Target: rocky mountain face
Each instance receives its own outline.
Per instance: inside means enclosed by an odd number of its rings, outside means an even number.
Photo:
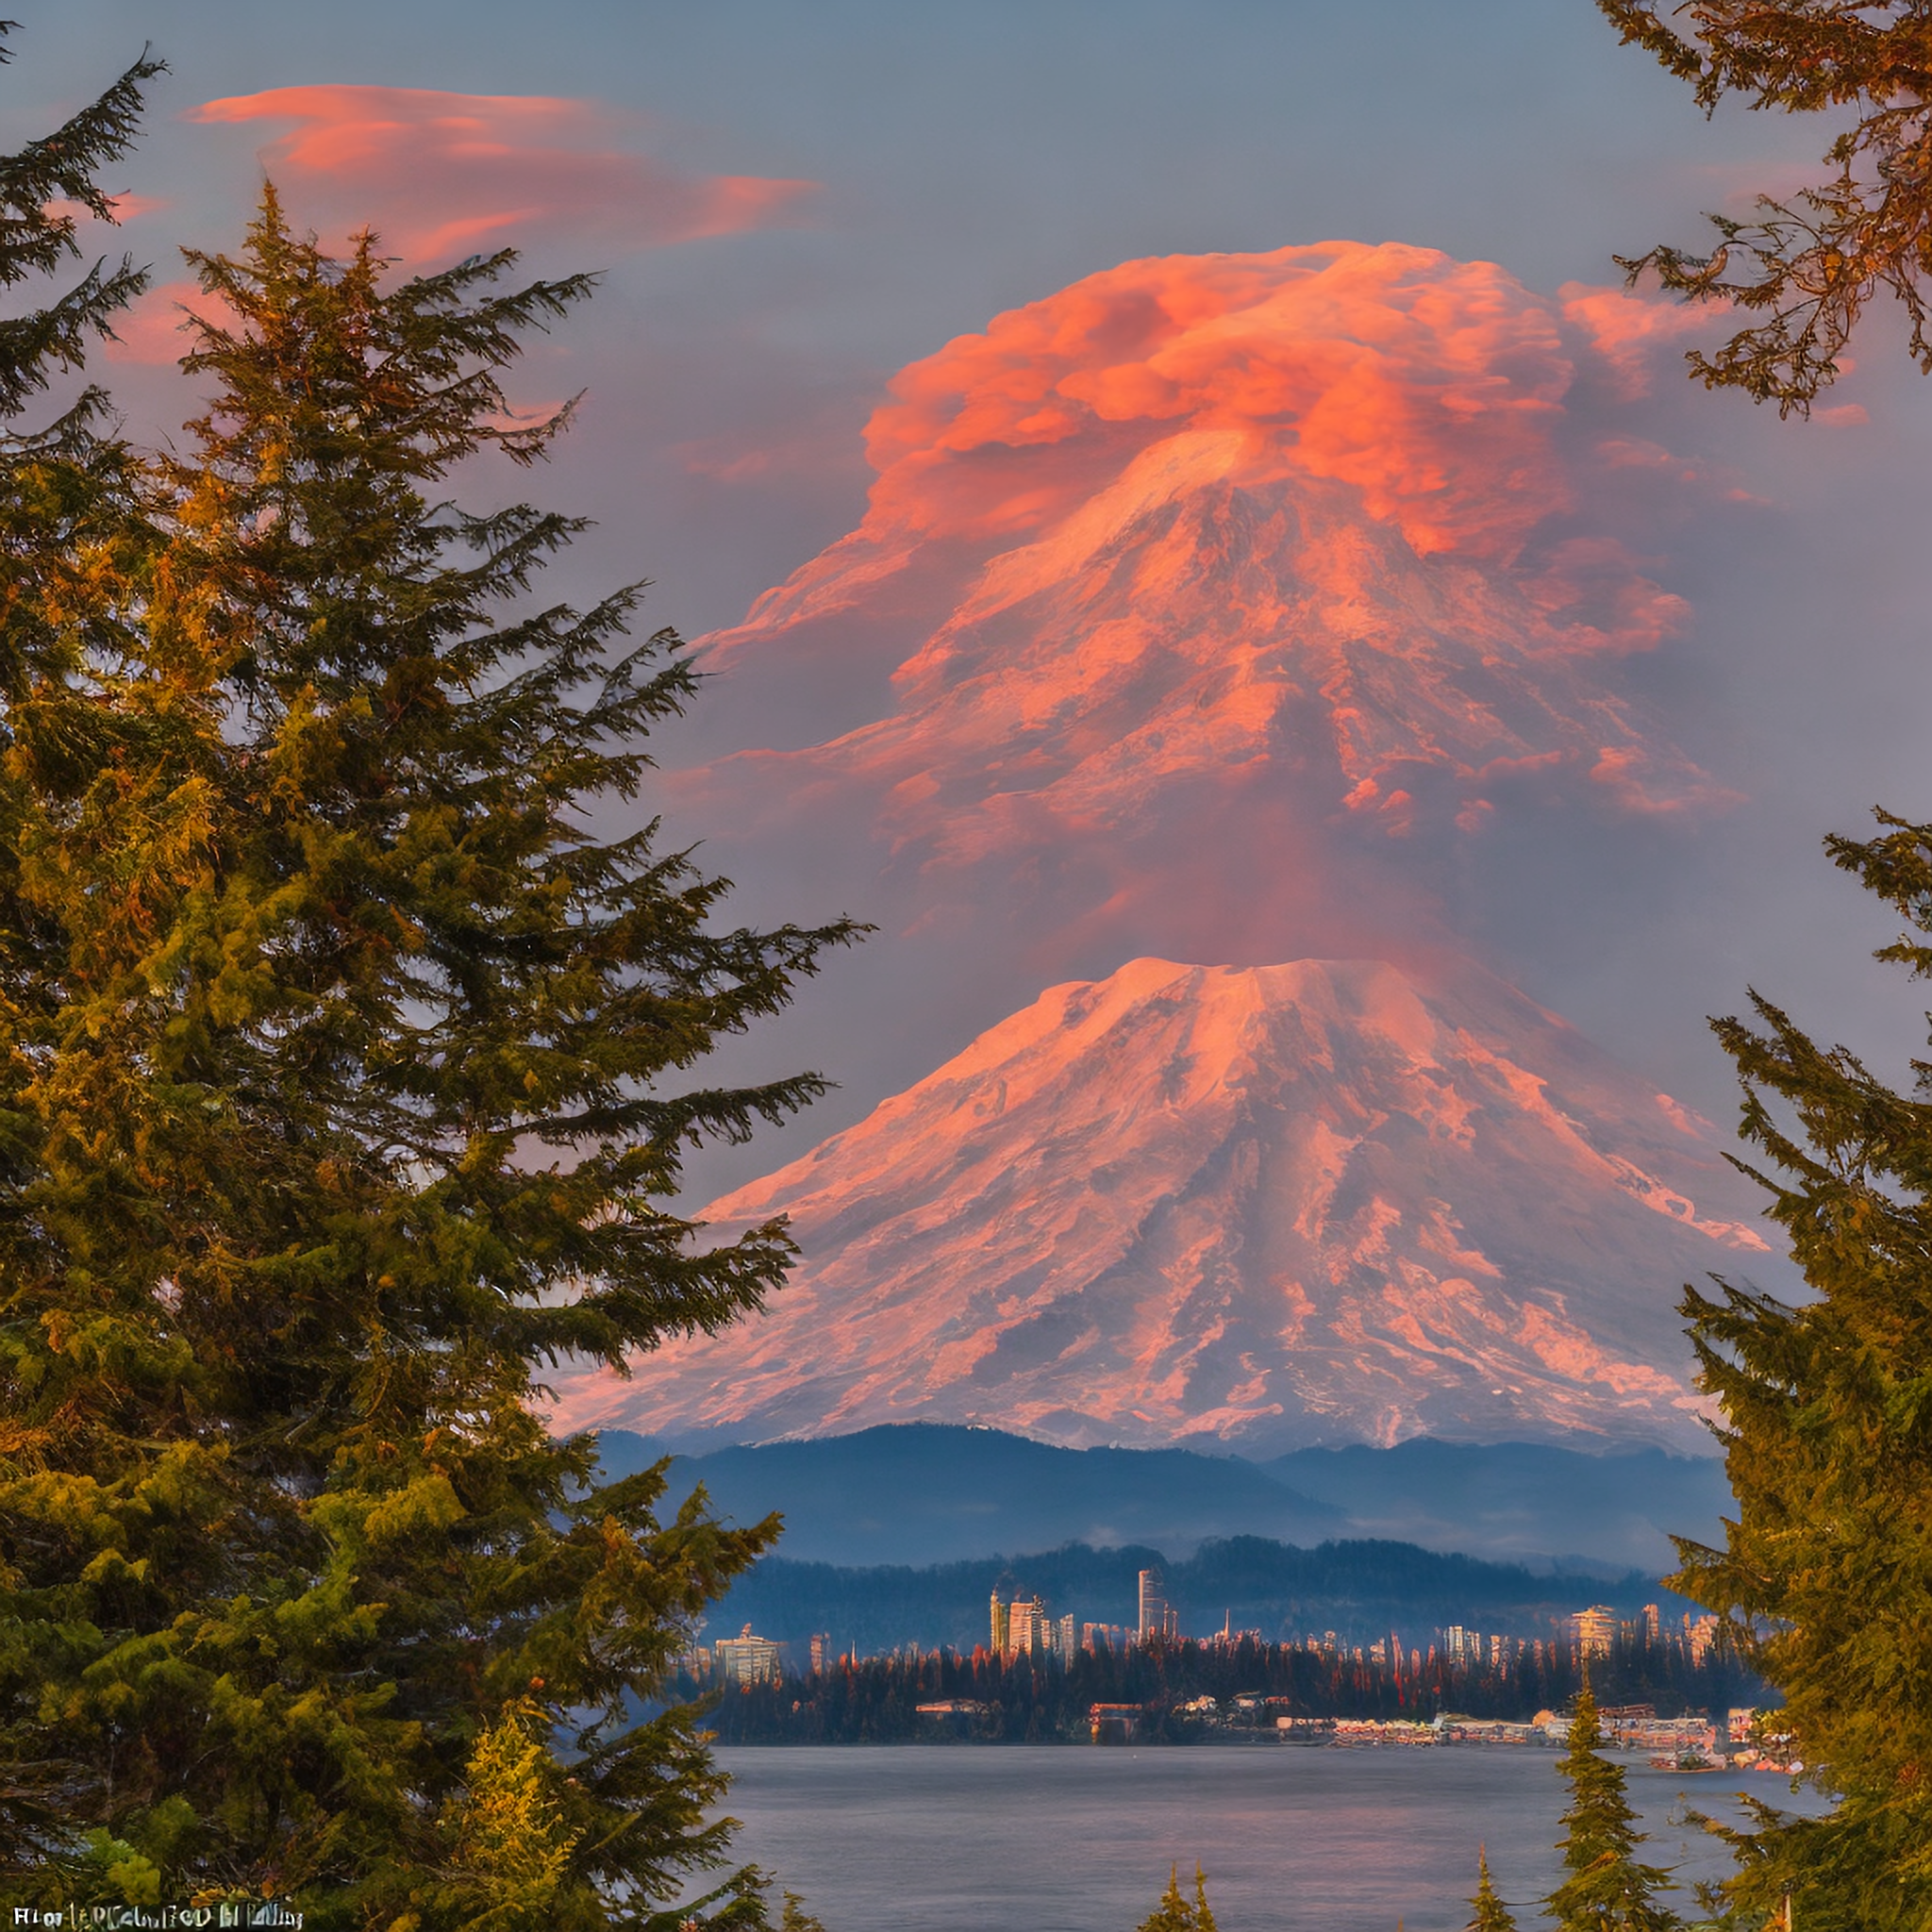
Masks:
[[[1719,1158],[1714,1134],[1475,961],[1458,907],[1505,825],[1560,841],[1688,821],[1725,798],[1625,689],[1620,663],[1667,639],[1683,613],[1593,511],[1603,481],[1661,457],[1569,427],[1573,391],[1633,380],[1615,302],[1549,303],[1493,269],[1415,249],[1324,247],[1127,264],[1003,318],[901,375],[871,431],[879,477],[866,522],[701,649],[707,666],[766,694],[768,735],[672,782],[676,808],[735,851],[879,920],[877,1008],[847,1023],[972,1042],[824,1145],[706,1210],[720,1224],[789,1213],[804,1258],[769,1312],[723,1337],[666,1346],[627,1383],[565,1378],[560,1418],[707,1441],[834,1433],[914,1418],[993,1424],[1065,1444],[1214,1442],[1269,1455],[1312,1443],[1585,1439],[1705,1448],[1674,1306],[1679,1282],[1763,1259],[1753,1192]]]
[[[1324,1442],[1406,1439],[1704,1441],[1671,1307],[1676,1283],[1763,1255],[1746,1188],[1717,1158],[1709,1132],[1510,990],[1465,968],[1458,984],[1425,987],[1381,961],[1309,961],[1247,970],[1139,959],[1102,982],[1059,985],[853,1129],[709,1210],[727,1224],[789,1213],[806,1259],[769,1313],[721,1337],[667,1346],[630,1386],[583,1390],[569,1413],[670,1437],[839,1432],[912,1419],[998,1424],[1059,1442],[1144,1445],[1212,1439],[1257,1454]]]

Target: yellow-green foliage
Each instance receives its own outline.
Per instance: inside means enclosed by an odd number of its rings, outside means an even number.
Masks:
[[[1471,1902],[1473,1914],[1466,1932],[1516,1932],[1515,1922],[1507,1906],[1496,1892],[1487,1860],[1486,1846],[1478,1846],[1478,1885],[1476,1893]]]
[[[80,1903],[286,1895],[318,1932],[401,1924],[430,1932],[541,1910],[554,1932],[647,1920],[718,1874],[729,1828],[706,1816],[724,1790],[692,1711],[652,1702],[692,1621],[772,1540],[776,1524],[723,1529],[698,1497],[664,1522],[662,1468],[600,1487],[593,1441],[553,1441],[539,1420],[541,1377],[562,1357],[623,1368],[667,1335],[724,1325],[779,1284],[791,1249],[778,1225],[702,1248],[672,1207],[683,1147],[785,1117],[823,1086],[807,1074],[751,1090],[707,1088],[693,1072],[717,1039],[774,1011],[849,927],[729,929],[719,883],[644,830],[599,836],[648,783],[645,740],[695,689],[672,635],[630,645],[631,588],[581,611],[527,594],[576,523],[522,505],[474,517],[441,501],[447,472],[479,450],[531,462],[564,421],[509,431],[505,378],[520,342],[588,292],[586,277],[501,291],[509,255],[408,280],[364,237],[340,260],[289,229],[271,190],[240,254],[191,258],[209,302],[186,363],[208,401],[175,458],[142,461],[71,421],[55,440],[0,440],[0,1906],[45,1899],[50,1873]],[[57,198],[99,203],[87,172],[125,147],[143,67],[51,147],[0,161],[0,284],[72,244]],[[0,335],[0,411],[140,284],[97,278],[41,333]],[[763,1923],[758,1874],[739,1874],[697,1908],[716,1924]]]
[[[1176,1866],[1171,1867],[1169,1883],[1154,1911],[1142,1924],[1138,1932],[1217,1932],[1216,1923],[1206,1897],[1204,1871],[1197,1863],[1192,1900],[1186,1898],[1179,1886]]]

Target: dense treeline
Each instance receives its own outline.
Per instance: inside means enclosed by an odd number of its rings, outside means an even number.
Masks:
[[[1228,1643],[1192,1641],[1079,1653],[1074,1662],[950,1652],[846,1659],[822,1672],[719,1692],[709,1722],[724,1741],[741,1743],[893,1742],[963,1738],[1000,1742],[1088,1741],[1091,1707],[1096,1703],[1141,1706],[1143,1739],[1173,1742],[1224,1740],[1272,1729],[1278,1715],[1429,1721],[1441,1712],[1518,1721],[1570,1707],[1583,1688],[1583,1671],[1573,1648],[1550,1643],[1493,1669],[1426,1657],[1419,1670],[1391,1671],[1382,1660],[1246,1638]],[[1694,1663],[1681,1642],[1623,1641],[1590,1664],[1591,1680],[1603,1705],[1650,1703],[1668,1717],[1766,1701],[1763,1685],[1730,1652],[1714,1650]],[[948,1699],[982,1705],[983,1714],[920,1718],[917,1707]],[[1248,1712],[1231,1708],[1243,1692],[1279,1701]],[[1205,1696],[1223,1707],[1216,1716],[1183,1708]]]
[[[1346,1642],[1367,1641],[1394,1630],[1427,1633],[1455,1624],[1524,1637],[1548,1636],[1555,1622],[1588,1604],[1604,1603],[1633,1618],[1644,1603],[1659,1603],[1670,1625],[1688,1605],[1636,1571],[1614,1582],[1584,1574],[1545,1574],[1390,1541],[1337,1541],[1307,1548],[1245,1536],[1204,1541],[1192,1558],[1171,1563],[1146,1546],[1099,1549],[1077,1543],[1034,1557],[988,1558],[930,1567],[844,1568],[770,1557],[741,1577],[709,1621],[711,1635],[732,1632],[747,1622],[762,1634],[797,1643],[815,1632],[829,1632],[840,1648],[862,1655],[911,1643],[968,1650],[987,1641],[989,1595],[1039,1594],[1054,1615],[1124,1625],[1135,1622],[1138,1571],[1161,1567],[1168,1599],[1197,1632],[1230,1623],[1280,1642],[1332,1630]]]
[[[777,1223],[720,1244],[674,1210],[688,1150],[784,1119],[824,1089],[810,1073],[746,1089],[704,1083],[712,1044],[783,1008],[797,980],[856,927],[731,927],[724,891],[638,809],[654,737],[697,689],[674,633],[628,641],[638,586],[578,608],[540,596],[541,573],[585,525],[501,493],[507,475],[550,450],[572,410],[521,412],[506,387],[522,343],[589,294],[592,275],[515,285],[508,249],[409,278],[365,231],[331,258],[266,188],[238,253],[187,255],[206,311],[182,325],[201,412],[160,456],[121,443],[107,396],[91,388],[52,422],[25,414],[146,283],[133,263],[108,270],[82,220],[108,221],[155,60],[145,57],[58,128],[0,159],[0,286],[46,302],[0,322],[0,1923],[171,1924],[177,1907],[251,1909],[313,1932],[764,1928],[763,1875],[729,1861],[724,1784],[690,1711],[659,1694],[684,1634],[780,1526],[719,1524],[695,1502],[665,1510],[662,1465],[599,1482],[594,1438],[549,1435],[537,1379],[561,1357],[619,1367],[671,1334],[719,1331],[781,1283],[793,1248]],[[453,470],[492,494],[474,512],[447,500]]]

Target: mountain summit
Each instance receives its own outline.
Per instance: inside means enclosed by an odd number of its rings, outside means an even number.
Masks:
[[[727,1333],[665,1347],[632,1386],[581,1385],[565,1401],[569,1423],[615,1422],[672,1439],[832,1433],[915,1418],[996,1424],[1070,1445],[1209,1441],[1265,1454],[1314,1443],[1408,1438],[1634,1441],[1704,1447],[1672,1303],[1674,1283],[1763,1255],[1745,1185],[1719,1159],[1704,1124],[1621,1072],[1560,1022],[1471,967],[1429,987],[1380,961],[1313,961],[1242,970],[1141,958],[1101,982],[1057,986],[851,1130],[708,1210],[722,1224],[789,1213],[805,1259],[771,1311]]]
[[[1575,921],[1607,931],[1596,882],[1630,875],[1728,794],[1692,762],[1625,671],[1678,627],[1684,607],[1650,575],[1646,519],[1692,472],[1613,424],[1659,311],[1609,291],[1538,296],[1497,268],[1416,248],[1336,242],[1274,253],[1134,260],[1006,314],[899,373],[867,432],[877,476],[864,521],[698,648],[741,748],[670,778],[670,808],[705,825],[729,872],[779,905],[844,903],[882,930],[813,1010],[838,1018],[807,1050],[856,1088],[896,1094],[808,1156],[711,1208],[721,1223],[790,1214],[804,1258],[763,1319],[660,1351],[628,1385],[571,1384],[561,1412],[687,1440],[832,1433],[911,1418],[990,1424],[1068,1444],[1209,1442],[1270,1454],[1314,1443],[1589,1439],[1706,1449],[1674,1305],[1685,1278],[1766,1258],[1750,1190],[1719,1158],[1711,1132],[1477,963],[1496,936]]]

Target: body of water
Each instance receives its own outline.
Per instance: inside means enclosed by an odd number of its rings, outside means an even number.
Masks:
[[[1558,1819],[1568,1800],[1554,1751],[1486,1747],[1317,1749],[1270,1744],[1140,1749],[1057,1747],[736,1747],[718,1754],[735,1780],[727,1809],[743,1823],[737,1852],[772,1872],[836,1932],[1131,1932],[1152,1909],[1173,1862],[1190,1878],[1198,1857],[1222,1932],[1454,1932],[1467,1924],[1479,1842],[1486,1842],[1494,1879],[1526,1932],[1540,1921],[1535,1900],[1557,1883]],[[1628,1763],[1630,1796],[1652,1838],[1646,1861],[1676,1870],[1688,1890],[1673,1903],[1689,1912],[1689,1882],[1727,1871],[1723,1848],[1682,1821],[1686,1807],[1734,1816],[1727,1795],[1742,1789],[1783,1807],[1816,1809],[1815,1798],[1793,1799],[1788,1778],[1741,1772],[1685,1775]]]

